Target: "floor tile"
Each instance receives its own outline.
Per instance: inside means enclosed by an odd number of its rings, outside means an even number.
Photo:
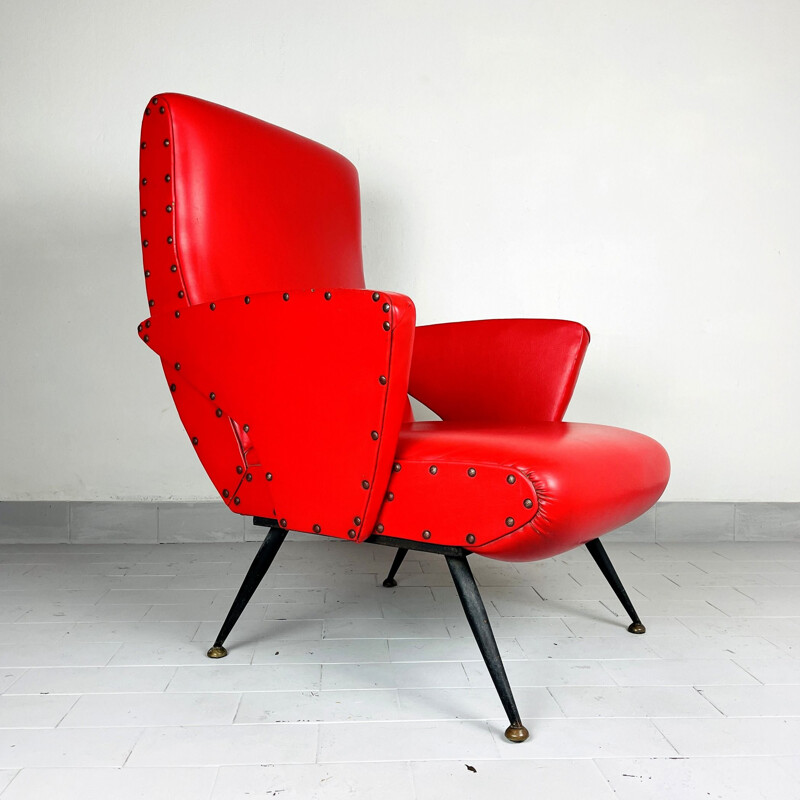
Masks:
[[[606,759],[596,761],[597,765],[610,784],[617,800],[667,800],[699,798],[720,798],[724,800],[789,800],[797,796],[796,787],[778,767],[774,758],[708,758]]]
[[[323,722],[373,721],[400,719],[397,690],[351,690],[343,691],[264,692],[243,694],[235,720],[236,724]]]
[[[325,620],[324,625],[323,638],[328,639],[404,639],[445,638],[449,636],[446,624],[444,619],[401,619],[362,619],[358,620],[342,619],[333,619]]]
[[[533,760],[505,760],[499,761],[473,760],[469,762],[436,760],[415,762],[411,764],[417,800],[440,800],[451,797],[463,800],[485,800],[492,797],[549,797],[556,798],[581,797],[596,800],[611,800],[613,793],[595,764],[589,760],[547,759]]]
[[[7,695],[0,696],[0,728],[10,729],[17,728],[55,728],[79,698],[73,695]]]
[[[532,660],[552,659],[557,660],[607,660],[630,659],[651,659],[658,658],[653,645],[662,637],[651,637],[630,635],[626,638],[610,637],[566,637],[552,638],[519,636],[517,640],[526,658]]]
[[[175,667],[87,667],[33,668],[28,670],[7,690],[5,694],[104,694],[124,692],[159,692],[164,690],[175,672]]]
[[[512,687],[563,686],[567,685],[590,686],[615,686],[614,680],[602,665],[616,662],[603,662],[582,660],[574,661],[567,660],[545,661],[511,661],[506,663],[505,667]],[[493,686],[488,671],[483,662],[463,662],[463,666],[471,686],[480,687]]]
[[[18,774],[18,770],[7,769],[0,769],[0,795],[3,791],[8,785]],[[28,795],[29,798],[32,795]]]
[[[687,717],[718,717],[720,712],[692,687],[634,686],[619,687],[551,687],[550,692],[567,717]],[[745,687],[736,686],[733,690],[740,691]]]
[[[173,694],[160,692],[105,695],[84,695],[76,702],[60,723],[60,728],[96,728],[133,726],[142,727],[206,725],[226,725],[233,721],[239,703],[240,695],[233,693],[196,694],[188,693]]]
[[[310,664],[294,664],[285,666],[261,665],[216,665],[199,667],[183,666],[177,668],[167,688],[167,692],[236,692],[308,691],[320,689],[321,673],[320,665]]]
[[[699,719],[658,719],[653,722],[681,755],[693,757],[722,756],[782,755],[789,756],[798,754],[800,738],[800,718],[783,718],[777,717],[755,718],[741,718]]]
[[[14,669],[0,668],[0,693],[5,692],[10,687],[24,674],[25,670],[23,669]]]
[[[398,689],[401,719],[420,721],[444,719],[457,720],[506,719],[497,691],[493,688],[474,688]],[[529,688],[514,687],[514,696],[518,709],[523,720],[528,720],[546,717],[564,717],[563,713],[549,692],[543,687]]]
[[[182,665],[211,665],[215,662],[206,655],[208,648],[203,644],[196,642],[168,644],[153,644],[148,641],[137,644],[126,643],[121,645],[109,663],[113,666],[140,665],[145,666]],[[243,645],[230,648],[225,661],[230,664],[250,664],[255,647]]]
[[[314,763],[317,749],[318,727],[314,725],[234,725],[150,728],[146,729],[134,747],[126,766],[134,767],[157,766],[197,766],[248,765],[266,763]],[[337,730],[342,725],[326,726]],[[365,724],[364,729],[372,728]]]
[[[389,655],[392,662],[420,662],[424,661],[441,663],[451,661],[482,660],[482,656],[475,640],[466,638],[457,639],[451,638],[444,639],[405,639],[389,641]],[[524,654],[518,643],[513,639],[497,638],[497,643],[500,654],[504,661],[523,658]]]
[[[344,763],[340,764],[266,765],[238,767],[226,766],[220,767],[211,800],[250,800],[255,797],[277,797],[283,800],[339,800],[343,798],[379,798],[383,800],[407,800],[414,797],[414,788],[409,765],[405,763]]]
[[[17,644],[12,647],[0,648],[0,669],[5,667],[72,666],[101,666],[107,664],[120,649],[120,643],[106,643],[86,642],[77,646],[60,639],[52,643]]]
[[[800,660],[789,657],[779,657],[768,659],[756,659],[735,657],[734,662],[763,684],[800,684]]]
[[[386,689],[399,688],[429,688],[433,687],[446,688],[468,686],[468,680],[462,664],[457,662],[437,664],[407,662],[386,664],[378,663],[360,665],[322,664],[322,689],[327,690],[361,689],[380,688]]]
[[[288,641],[310,641],[322,639],[323,624],[322,620],[244,620],[240,619],[226,641],[226,645],[266,645],[275,640]],[[205,621],[200,624],[191,640],[205,643],[210,646],[215,640],[221,625],[220,621]]]
[[[723,714],[730,717],[795,717],[800,716],[800,685],[758,685],[754,686],[697,686],[699,692]],[[800,743],[798,743],[798,755],[800,755]]]
[[[349,761],[405,761],[426,759],[434,752],[438,758],[450,759],[497,758],[496,734],[491,733],[485,722],[436,721],[424,722],[342,723],[334,725],[323,725],[320,729],[318,762],[323,763]]]
[[[114,728],[71,730],[57,729],[26,729],[0,730],[0,768],[51,767],[89,767],[122,766],[142,732],[141,728]]]
[[[688,686],[704,684],[723,685],[754,684],[758,682],[747,671],[730,660],[720,659],[672,660],[663,659],[654,661],[612,661],[604,662],[604,666],[615,682],[621,686]]]
[[[724,658],[737,659],[743,657],[779,657],[782,653],[777,646],[764,638],[756,636],[718,635],[710,635],[704,636],[690,635],[688,636],[646,636],[650,649],[658,656],[664,659],[707,659]]]
[[[325,663],[360,664],[389,661],[389,650],[385,639],[338,640],[333,639],[308,642],[294,641],[274,641],[256,647],[252,664],[300,664],[304,663],[321,664]]]
[[[149,800],[208,800],[216,774],[216,768],[146,768],[142,769],[97,767],[89,769],[85,768],[23,769],[3,796],[3,800],[26,800],[51,797],[56,786],[58,800],[85,800],[89,798],[112,798],[116,800],[140,800],[145,797]]]

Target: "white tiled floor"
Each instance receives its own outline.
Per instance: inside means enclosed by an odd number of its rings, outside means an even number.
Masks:
[[[228,641],[229,658],[215,662],[204,656],[258,545],[249,544],[115,545],[0,545],[0,798],[221,800],[268,797],[296,800],[380,797],[385,800],[495,797],[500,792],[559,798],[786,800],[800,797],[800,543],[610,543],[606,546],[648,629],[646,636],[628,635],[624,613],[584,548],[541,563],[515,565],[471,559],[531,740],[519,746],[505,742],[503,712],[471,636],[442,558],[410,553],[391,591],[379,585],[394,554],[383,548],[292,535]]]

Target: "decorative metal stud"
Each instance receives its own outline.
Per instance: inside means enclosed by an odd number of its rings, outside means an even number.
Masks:
[[[170,383],[170,388],[171,392],[175,392],[177,388],[176,384],[172,383],[171,385]]]
[[[476,475],[476,469],[474,468],[469,468],[467,471],[468,476],[471,477],[475,477]]]
[[[389,303],[387,302],[388,303],[384,303],[382,307],[382,310],[387,313],[389,312],[391,307]]]
[[[141,215],[142,217],[146,217],[147,215],[147,211],[146,209],[142,209],[141,211]]]
[[[476,539],[475,535],[471,533],[466,536],[466,540],[468,544],[474,544]]]
[[[283,293],[283,297],[282,295],[284,301],[288,301],[289,299],[289,293]]]
[[[145,115],[148,116],[151,114],[151,110],[148,106],[145,110]]]
[[[143,338],[143,341],[146,343],[150,342],[149,341],[149,335],[145,335]]]
[[[234,498],[234,504],[238,506],[239,505],[241,501],[239,497],[237,496],[235,497]]]
[[[272,481],[273,477],[271,472],[267,472],[269,473],[266,473],[266,477],[267,481]]]
[[[523,502],[524,507],[528,509],[532,508],[533,503],[532,499],[528,498],[526,498]]]
[[[506,479],[509,484],[514,484],[516,481],[516,476],[512,474],[508,474]]]
[[[285,519],[280,519],[279,522],[281,528],[286,528],[287,524],[287,520]]]
[[[245,476],[246,481],[251,482],[253,477],[252,474],[248,472]]]
[[[170,267],[170,271],[174,273],[177,272],[178,267],[177,266],[176,264],[172,264]]]
[[[379,382],[381,385],[385,385],[387,384],[387,380],[386,376],[382,375],[379,378]]]
[[[321,528],[318,524],[314,524],[312,528],[312,531],[317,534],[321,532]]]
[[[147,144],[145,143],[147,142],[141,142],[141,149],[146,149]]]
[[[515,521],[513,517],[507,517],[505,521],[505,524],[509,527],[513,527],[515,523]]]
[[[390,502],[394,500],[394,493],[390,491],[391,492],[388,492],[386,496],[386,500]]]
[[[379,438],[379,434],[378,432],[373,430],[372,432],[371,430],[371,437],[373,440],[377,440]]]
[[[326,300],[330,300],[332,295],[330,291],[328,291],[324,293],[324,299]]]
[[[159,112],[162,114],[166,113],[165,112],[165,108],[166,107],[162,106],[159,108]]]
[[[350,529],[347,534],[350,539],[354,539],[356,538],[356,534],[355,530]]]
[[[174,365],[175,370],[178,371],[181,369],[181,364],[178,362],[177,361]]]
[[[145,326],[146,328],[150,328],[151,326],[151,322],[149,319],[145,321]]]
[[[149,278],[151,273],[150,272],[149,270],[145,270],[144,274],[145,276],[145,278]]]
[[[422,534],[422,538],[427,540],[431,538],[431,532],[428,530],[423,530]]]
[[[216,396],[214,392],[211,392],[209,395],[210,400],[212,400],[212,401],[216,399]]]
[[[171,176],[168,174],[166,174],[165,177],[165,182],[170,182],[171,180]]]
[[[173,206],[171,205],[167,205],[166,207],[166,211],[167,213],[171,213],[173,210]]]
[[[181,311],[177,310],[174,313],[175,317],[178,318],[180,317],[180,312]]]
[[[229,490],[227,489],[223,489],[222,493],[223,497],[228,498],[229,496]]]
[[[383,524],[379,522],[376,526],[376,532],[381,533],[383,533],[385,529]]]
[[[432,465],[429,469],[430,474],[435,476],[438,472],[438,467],[434,465]]]
[[[168,147],[170,143],[171,142],[167,139],[164,139],[163,141],[163,145],[166,147]]]
[[[216,308],[216,304],[212,302],[211,304],[210,302],[210,310],[214,311]]]
[[[391,324],[389,321],[385,321],[383,324],[383,328],[385,331],[389,331],[391,328]]]
[[[172,244],[173,242],[173,238],[172,236],[168,236],[166,240],[167,244]]]
[[[365,490],[369,489],[370,484],[369,483],[367,480],[363,480],[361,483],[363,489],[365,489]]]
[[[361,519],[359,516],[355,516],[353,520],[355,525],[360,525],[362,520]]]
[[[223,416],[223,412],[221,408],[217,408],[215,412],[216,416],[219,418]],[[237,467],[237,471],[241,471],[241,468]]]
[[[180,299],[184,298],[185,294],[183,290],[180,290],[177,295],[179,299]]]
[[[237,465],[236,468],[237,475],[238,474],[242,474],[244,470],[244,469],[241,465]]]
[[[152,100],[153,105],[158,105],[158,97],[154,97]]]
[[[138,332],[141,332],[143,329],[143,327],[140,323],[137,327]]]
[[[147,178],[143,178],[141,182],[142,185],[145,186],[147,185]]]
[[[149,241],[147,240],[143,240],[142,242],[142,246],[144,247],[148,247],[149,245]]]
[[[375,291],[372,295],[372,300],[376,302],[379,300],[380,300],[380,293],[376,292]]]
[[[245,296],[244,298],[244,302],[245,304],[249,304],[251,299],[250,296]]]
[[[197,437],[193,437],[192,440],[193,445],[197,446],[199,441]]]
[[[395,472],[399,472],[401,469],[402,468],[400,463],[394,463],[393,466],[393,471]]]
[[[243,430],[245,433],[249,432],[250,429],[248,424],[244,424],[243,426]]]
[[[154,307],[155,303],[155,301],[154,299],[150,299],[148,303],[149,305],[149,307]]]

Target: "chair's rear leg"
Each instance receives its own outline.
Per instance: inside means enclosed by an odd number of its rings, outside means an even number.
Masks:
[[[629,633],[644,634],[646,630],[633,606],[628,595],[619,578],[616,571],[599,539],[595,539],[586,543],[587,548],[631,619],[632,623],[628,628]]]
[[[509,720],[510,724],[505,733],[506,738],[513,742],[524,742],[530,734],[522,723],[487,614],[478,589],[465,555],[460,556],[445,556],[466,616]]]
[[[209,658],[221,658],[227,655],[227,651],[222,645],[237,621],[272,563],[288,532],[286,529],[276,527],[270,529],[252,562],[221,628],[214,644],[207,652]]]
[[[394,578],[408,551],[406,548],[398,548],[398,549],[386,579],[383,582],[383,586],[389,588],[395,587],[398,584]]]

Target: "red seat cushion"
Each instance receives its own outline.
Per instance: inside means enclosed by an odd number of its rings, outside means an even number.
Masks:
[[[462,546],[489,557],[513,561],[541,559],[569,550],[629,522],[651,507],[662,493],[668,481],[670,466],[666,451],[653,439],[631,431],[600,425],[554,422],[537,423],[525,426],[492,426],[478,423],[422,422],[402,426],[395,466],[376,529],[384,535],[440,544]]]

